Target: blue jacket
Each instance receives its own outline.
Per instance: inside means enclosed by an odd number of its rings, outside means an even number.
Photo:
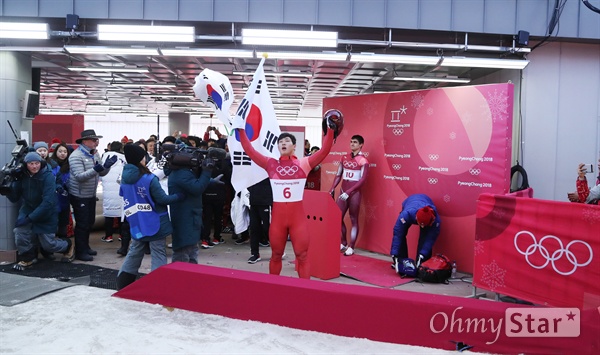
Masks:
[[[50,169],[46,169],[46,165],[43,161],[39,172],[31,176],[26,168],[21,179],[12,183],[10,192],[7,196],[10,201],[17,202],[21,199],[22,203],[18,214],[18,218],[22,218],[29,217],[32,222],[32,232],[43,234],[56,233],[58,223],[56,187],[56,180]]]
[[[172,226],[167,211],[167,205],[174,203],[178,199],[176,195],[166,195],[159,182],[157,177],[154,176],[150,183],[150,194],[154,203],[154,209],[160,216],[160,227],[157,233],[151,236],[147,236],[141,239],[141,241],[152,241],[167,237],[169,235],[173,232]],[[124,166],[121,181],[122,184],[135,184],[141,177],[139,169],[134,165],[128,164]]]
[[[173,227],[172,241],[174,250],[193,245],[199,242],[202,225],[202,196],[210,181],[211,171],[207,169],[203,169],[199,177],[196,177],[194,173],[189,169],[183,168],[180,169],[168,171],[168,188],[170,194],[182,193],[186,196],[185,200],[177,202],[171,205],[170,211]]]
[[[426,206],[430,206],[435,212],[436,216],[434,222],[431,226],[425,227],[421,229],[420,238],[425,238],[421,248],[418,252],[420,254],[429,255],[440,232],[440,228],[441,220],[438,212],[432,200],[426,194],[415,194],[407,197],[402,204],[402,210],[398,217],[393,230],[393,237],[390,255],[398,255],[400,247],[401,241],[406,238],[410,226],[417,225],[416,214],[418,210]]]

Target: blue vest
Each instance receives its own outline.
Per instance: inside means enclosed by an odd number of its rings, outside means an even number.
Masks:
[[[124,204],[124,213],[130,225],[131,237],[137,241],[147,236],[152,236],[158,232],[160,227],[160,216],[165,213],[160,214],[155,211],[154,206],[155,205],[150,194],[150,183],[155,176],[152,174],[145,174],[134,184],[121,184],[120,189],[120,195],[123,196]]]

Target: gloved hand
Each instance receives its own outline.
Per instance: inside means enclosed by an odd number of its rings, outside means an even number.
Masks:
[[[16,224],[15,222],[15,227],[18,227],[26,225],[30,223],[31,223],[31,221],[29,217],[25,217],[17,219]]]
[[[421,254],[419,254],[416,262],[416,267],[418,268],[421,264],[423,262],[424,256]]]
[[[62,186],[58,186],[56,189],[56,191],[59,195],[66,196],[68,195],[68,193]]]
[[[202,167],[206,169],[212,170],[215,166],[215,160],[214,160],[210,158],[205,158],[202,163]]]
[[[104,162],[103,166],[105,169],[109,169],[113,165],[116,163],[117,159],[118,159],[116,155],[113,155]]]
[[[232,128],[235,129],[245,129],[246,122],[245,122],[244,118],[239,115],[236,114],[233,118],[232,121]]]
[[[177,200],[177,201],[181,201],[185,200],[186,196],[184,193],[180,192],[178,192],[177,194],[176,192]]]
[[[345,192],[343,193],[339,196],[339,198],[340,200],[345,201],[348,199],[349,195]]]
[[[99,163],[96,163],[93,168],[96,172],[100,173],[101,172],[105,169],[103,165]]]
[[[222,185],[226,184],[222,181],[221,180],[223,176],[223,174],[219,174],[219,175],[212,179],[211,178],[211,183],[214,183],[218,185]]]

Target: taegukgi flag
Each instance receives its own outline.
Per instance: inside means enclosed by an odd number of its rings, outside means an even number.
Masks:
[[[224,75],[210,69],[204,69],[195,79],[195,84],[193,88],[196,97],[206,104],[209,104],[215,111],[219,120],[224,123],[227,128],[231,127],[230,120],[230,108],[234,100],[234,94],[232,86],[228,78]]]
[[[236,114],[245,120],[245,133],[256,151],[266,156],[278,159],[280,155],[277,146],[278,137],[281,133],[276,117],[271,97],[267,85],[263,68],[265,57],[263,57],[253,77],[251,84],[246,93],[244,98],[239,107]],[[241,146],[238,130],[234,130],[228,138],[228,145],[233,167],[231,182],[237,193],[238,192],[263,180],[268,177],[266,171],[251,161]]]

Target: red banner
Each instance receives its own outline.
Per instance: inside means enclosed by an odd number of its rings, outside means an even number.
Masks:
[[[362,149],[370,164],[367,180],[362,189],[362,200],[359,218],[360,228],[357,247],[389,255],[393,228],[401,208],[401,203],[408,195],[422,193],[430,195],[442,218],[441,232],[433,251],[440,252],[457,261],[459,271],[471,272],[473,263],[473,245],[475,237],[475,214],[477,197],[483,192],[501,194],[508,193],[510,178],[513,96],[513,84],[493,84],[344,97],[324,98],[324,109],[337,108],[345,114],[344,130],[322,165],[321,191],[329,191],[342,156],[350,151],[349,143],[352,135],[359,134],[366,140]],[[411,228],[408,237],[409,255],[414,257],[418,235],[417,228]]]
[[[473,284],[478,287],[532,302],[537,304],[561,307],[578,307],[582,309],[600,307],[600,206],[592,205],[487,194],[481,194],[477,206],[476,237],[474,251],[475,256]]]

